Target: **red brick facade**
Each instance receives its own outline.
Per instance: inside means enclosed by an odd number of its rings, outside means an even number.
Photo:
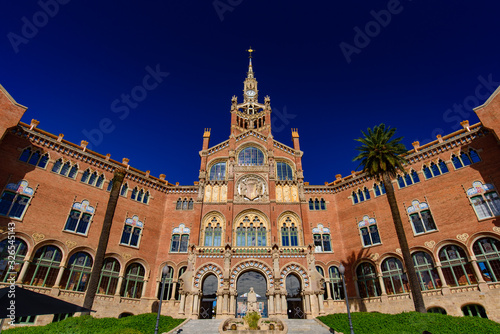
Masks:
[[[304,182],[298,130],[292,129],[293,148],[275,141],[271,134],[271,110],[269,97],[259,104],[257,85],[250,65],[244,88],[246,93],[241,104],[233,96],[231,111],[231,135],[227,141],[210,147],[210,129],[204,132],[199,179],[192,187],[169,184],[163,175],[157,178],[129,166],[126,159],[120,162],[86,149],[86,143],[75,144],[39,129],[36,120],[29,125],[19,121],[26,108],[18,104],[0,86],[0,154],[2,161],[0,168],[0,219],[2,254],[5,258],[9,227],[15,226],[15,235],[25,246],[18,246],[18,263],[11,273],[4,263],[0,277],[6,285],[10,277],[33,290],[82,304],[89,270],[82,263],[93,260],[109,196],[108,186],[116,167],[128,169],[124,182],[128,188],[118,200],[106,257],[116,262],[115,268],[107,268],[111,278],[101,282],[94,306],[98,317],[150,312],[157,307],[161,268],[169,264],[173,273],[168,282],[168,301],[164,301],[163,313],[178,317],[232,317],[238,312],[244,291],[238,279],[249,272],[267,285],[259,287],[266,314],[276,316],[314,317],[321,314],[345,311],[344,295],[336,270],[341,262],[346,268],[347,293],[354,311],[375,311],[391,313],[413,310],[403,273],[397,270],[402,258],[386,196],[375,188],[375,181],[360,173],[340,177],[330,184],[314,186]],[[483,307],[490,319],[500,321],[499,293],[500,283],[500,201],[495,187],[500,187],[500,149],[498,140],[500,110],[498,90],[476,111],[482,122],[474,125],[463,122],[463,129],[420,147],[417,142],[408,154],[408,170],[417,172],[406,177],[407,186],[402,187],[399,180],[393,181],[409,244],[421,274],[426,308],[441,307],[450,315],[462,315],[463,309]],[[216,289],[210,299],[202,286],[214,275]],[[289,295],[294,281],[301,286],[294,300]],[[51,320],[47,315],[36,321],[40,324]],[[89,214],[91,219],[83,220],[83,213]],[[487,261],[479,252],[487,254]]]

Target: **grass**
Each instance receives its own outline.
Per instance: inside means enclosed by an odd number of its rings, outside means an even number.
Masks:
[[[433,334],[491,334],[500,333],[500,324],[490,320],[476,317],[455,317],[446,315],[431,313],[424,314],[416,312],[406,312],[392,315],[390,314],[362,312],[351,313],[354,332],[358,334],[421,334],[425,330]],[[341,332],[346,334],[350,332],[347,314],[333,314],[331,315],[318,317],[318,319],[336,331]]]
[[[94,318],[90,316],[72,317],[56,323],[52,323],[45,326],[34,326],[26,327],[26,326],[14,328],[4,331],[4,333],[11,334],[91,334],[146,334],[153,333],[155,328],[157,315],[153,313],[127,317],[119,319],[115,318]],[[186,319],[175,319],[168,316],[161,316],[159,328],[159,333],[167,332],[173,329],[182,323]]]

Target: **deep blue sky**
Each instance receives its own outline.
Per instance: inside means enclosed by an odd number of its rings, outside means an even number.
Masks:
[[[383,1],[344,1],[285,2],[256,0],[180,1],[60,1],[64,3],[53,17],[41,13],[42,7],[35,1],[8,2],[0,13],[0,82],[18,102],[29,107],[22,121],[38,118],[41,128],[55,134],[64,133],[67,140],[78,143],[85,138],[84,132],[97,128],[102,119],[110,119],[112,129],[94,149],[117,160],[128,157],[131,165],[157,176],[164,172],[168,181],[188,185],[197,180],[203,128],[212,128],[211,146],[228,139],[230,120],[230,97],[235,94],[242,100],[242,83],[246,75],[248,59],[245,51],[251,45],[254,49],[254,67],[261,97],[270,94],[275,138],[291,147],[291,128],[299,128],[305,179],[314,185],[334,180],[336,173],[347,175],[358,166],[352,162],[360,131],[383,122],[397,128],[407,147],[416,139],[425,144],[439,133],[449,133],[457,129],[458,120],[466,118],[473,123],[479,121],[471,109],[473,104],[482,102],[500,82],[499,44],[498,40],[500,3],[492,1],[447,1],[443,3],[429,0]],[[130,94],[148,73],[146,67],[157,68],[157,63],[161,72],[169,72],[168,76],[126,115],[119,100],[112,105],[123,94]],[[356,27],[371,34],[370,41],[357,40],[358,48],[348,63],[339,44],[355,46]],[[374,23],[374,13],[389,8],[393,11],[389,18],[381,14],[385,27]],[[464,117],[449,109],[464,104]],[[36,33],[28,28],[33,22],[38,25]],[[291,117],[277,119],[285,111]],[[213,4],[219,5],[219,14]]]

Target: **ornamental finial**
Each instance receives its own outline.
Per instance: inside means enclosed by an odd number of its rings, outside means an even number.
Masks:
[[[250,45],[250,48],[247,50],[245,51],[249,52],[249,58],[252,58],[252,52],[256,51],[252,49]]]

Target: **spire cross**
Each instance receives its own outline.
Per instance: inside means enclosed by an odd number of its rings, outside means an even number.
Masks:
[[[256,51],[252,49],[250,45],[250,48],[247,50],[245,51],[249,52],[249,58],[252,58],[252,52]]]

